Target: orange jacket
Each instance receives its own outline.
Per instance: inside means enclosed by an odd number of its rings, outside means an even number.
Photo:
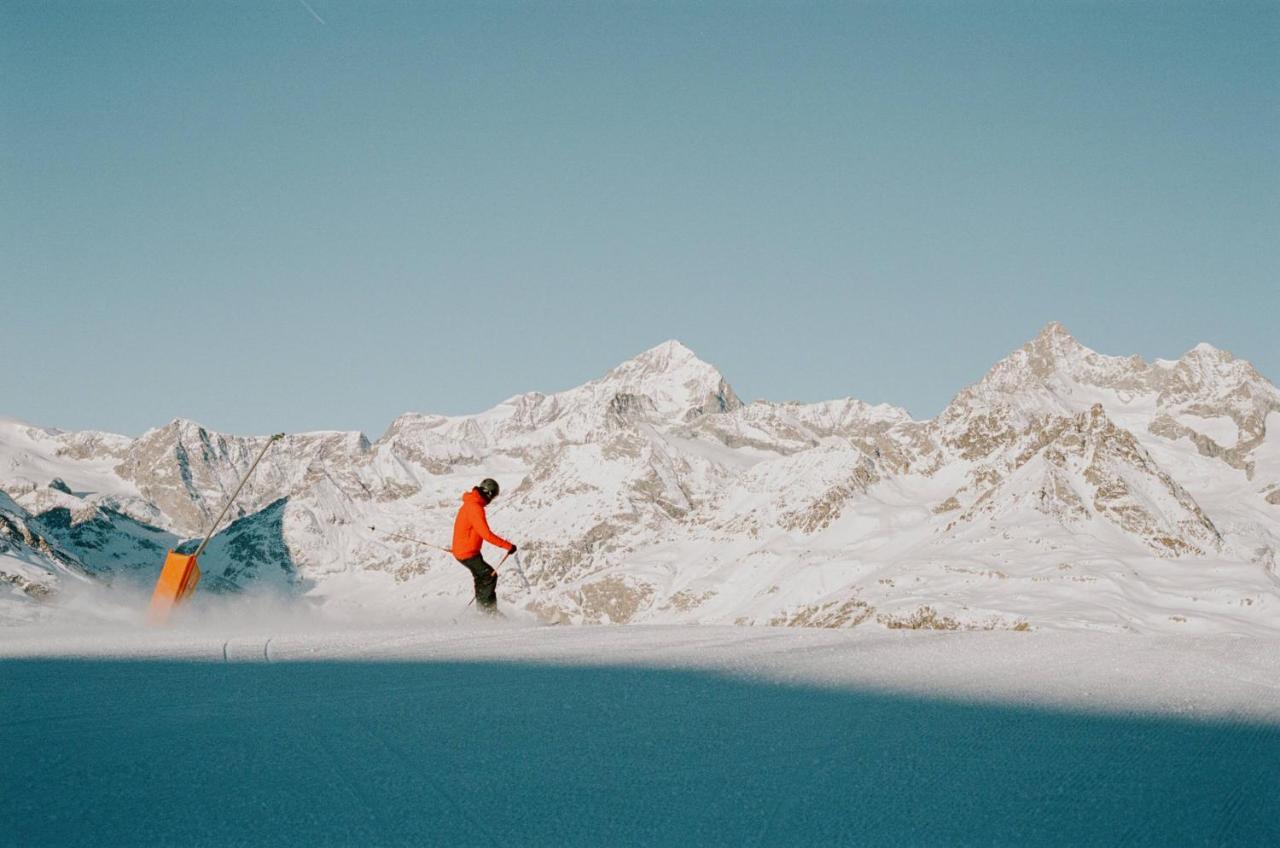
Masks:
[[[487,523],[485,512],[485,500],[479,492],[472,490],[462,496],[463,504],[459,510],[455,521],[452,548],[453,555],[461,561],[480,554],[482,540],[502,548],[510,550],[514,545],[492,532]]]

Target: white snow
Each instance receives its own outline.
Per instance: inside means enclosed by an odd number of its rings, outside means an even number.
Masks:
[[[290,436],[270,451],[232,514],[243,519],[216,538],[202,561],[208,588],[275,586],[306,603],[349,617],[424,614],[465,604],[472,590],[466,573],[446,553],[385,538],[387,530],[445,545],[461,494],[486,475],[499,479],[505,490],[488,515],[496,532],[520,544],[533,588],[504,577],[499,590],[505,608],[572,622],[990,627],[1267,635],[1280,631],[1280,582],[1273,563],[1280,548],[1280,393],[1245,362],[1203,346],[1166,365],[1097,354],[1052,325],[1000,362],[933,421],[913,421],[903,410],[846,399],[814,404],[755,402],[742,407],[720,373],[677,342],[663,343],[574,390],[520,395],[473,417],[406,414],[371,446],[359,433],[320,432]],[[263,441],[214,433],[179,419],[136,439],[93,433],[57,433],[10,421],[0,424],[0,466],[21,472],[17,481],[0,479],[41,538],[24,548],[24,573],[61,592],[66,580],[37,553],[51,538],[92,567],[105,561],[119,572],[154,578],[163,557],[145,548],[202,533]],[[1239,442],[1241,455],[1216,455],[1182,435],[1182,422],[1224,441],[1236,421],[1267,425],[1267,439]],[[75,534],[98,507],[118,509],[159,531],[119,523],[120,543]],[[62,531],[46,525],[56,506],[71,510],[73,527]],[[57,617],[52,611],[12,613],[0,607],[0,622]],[[67,481],[73,496],[47,487],[53,476]]]
[[[119,477],[113,470],[117,460],[112,452],[124,449],[131,441],[128,437],[105,433],[70,433],[37,427],[12,417],[0,417],[0,486],[9,491],[24,490],[46,485],[54,479],[62,479],[73,492],[90,492],[127,498],[139,495],[136,487]],[[97,447],[96,455],[83,458],[68,454],[77,446]]]
[[[1233,419],[1228,416],[1208,416],[1202,417],[1191,415],[1179,415],[1176,420],[1195,431],[1207,436],[1220,445],[1228,448],[1234,446],[1239,439],[1239,428]]]
[[[1262,444],[1256,449],[1255,458],[1254,480],[1280,483],[1280,409],[1269,413],[1265,420],[1265,430],[1266,436]]]
[[[1280,844],[1280,437],[1280,393],[1245,362],[1206,345],[1157,364],[1090,352],[1055,324],[1001,362],[931,422],[855,400],[742,406],[719,373],[676,342],[664,343],[575,390],[521,395],[476,416],[402,415],[374,445],[355,432],[292,435],[271,450],[227,527],[201,559],[207,580],[167,629],[141,625],[162,549],[204,526],[262,443],[176,420],[139,438],[56,431],[0,419],[0,639],[0,844],[296,845]],[[493,529],[520,544],[530,590],[504,566],[498,589],[505,623],[473,618],[468,572],[435,548],[387,538],[388,530],[444,545],[461,495],[485,475],[505,489],[488,513]],[[1235,452],[1203,451],[1178,425],[1188,425]]]
[[[18,628],[0,642],[0,748],[5,754],[0,844],[502,844],[547,845],[658,844],[1274,844],[1280,833],[1280,644],[1273,638],[1134,636],[1086,633],[938,633],[695,627],[540,627],[463,624],[340,629],[318,621],[219,621],[215,617],[186,630]]]

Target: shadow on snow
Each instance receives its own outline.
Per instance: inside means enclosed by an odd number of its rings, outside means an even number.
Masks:
[[[290,662],[267,665],[57,659],[0,662],[0,748],[5,758],[0,844],[542,844],[763,845],[788,844],[1280,844],[1280,726],[1095,714],[753,682],[701,671],[479,662]]]

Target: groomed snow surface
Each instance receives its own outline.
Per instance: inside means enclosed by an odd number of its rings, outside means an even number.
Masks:
[[[915,632],[713,627],[536,627],[524,622],[481,623],[465,618],[360,629],[300,619],[213,620],[164,629],[75,625],[8,628],[0,641],[0,733],[3,845],[1049,845],[1280,845],[1280,640],[1268,637],[1143,635],[1079,632]]]

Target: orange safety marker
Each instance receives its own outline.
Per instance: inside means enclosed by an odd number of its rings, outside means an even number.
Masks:
[[[199,581],[201,574],[195,555],[184,555],[171,550],[168,554],[163,568],[154,590],[149,608],[148,619],[151,624],[161,624],[167,621],[172,610],[192,593]]]
[[[151,624],[163,624],[167,622],[174,609],[192,594],[202,575],[198,566],[198,557],[202,554],[217,528],[251,475],[273,443],[283,438],[284,434],[280,433],[272,436],[264,446],[213,523],[201,544],[193,554],[185,555],[170,549],[154,590],[148,612],[148,619]]]

